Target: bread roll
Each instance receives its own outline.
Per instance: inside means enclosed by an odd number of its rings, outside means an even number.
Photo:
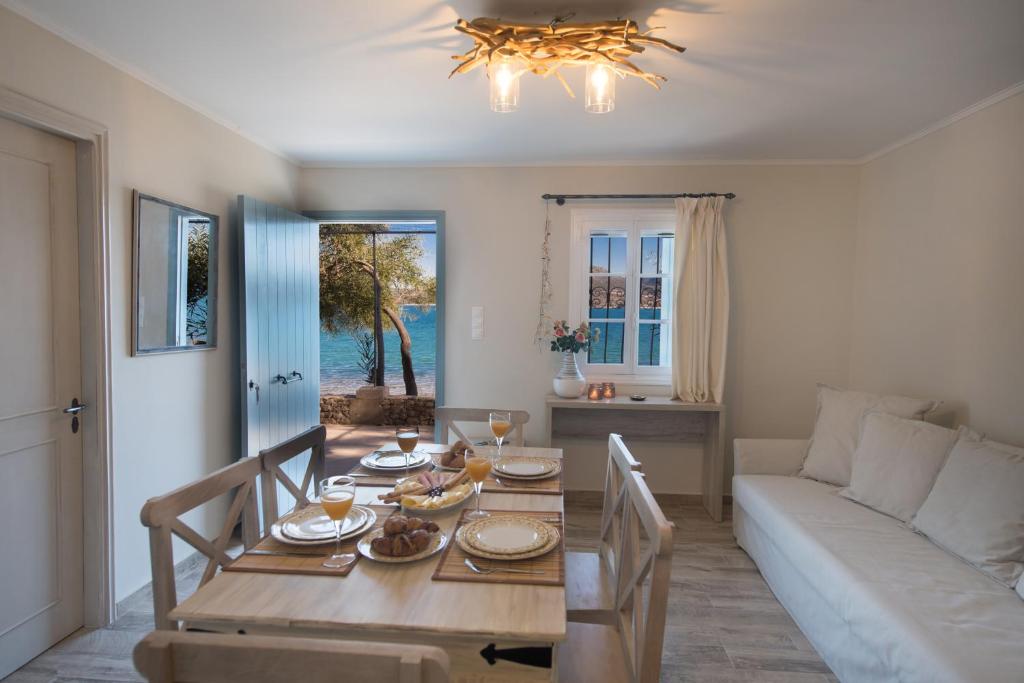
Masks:
[[[405,532],[408,528],[409,519],[404,515],[396,514],[391,516],[384,522],[383,529],[385,535],[389,536]]]

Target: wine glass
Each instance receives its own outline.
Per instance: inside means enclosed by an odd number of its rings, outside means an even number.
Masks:
[[[400,426],[396,428],[396,439],[400,450],[404,453],[407,472],[410,468],[410,454],[415,450],[419,437],[419,426]]]
[[[509,411],[492,411],[489,415],[489,425],[497,443],[497,457],[500,458],[502,445],[504,438],[512,428],[511,415]]]
[[[351,509],[354,502],[356,486],[354,477],[346,476],[336,476],[320,481],[320,503],[327,515],[334,523],[336,535],[335,553],[325,560],[322,566],[329,568],[341,568],[355,560],[355,553],[341,553],[341,531],[343,522]]]
[[[476,510],[468,514],[467,518],[472,520],[485,518],[490,516],[489,513],[480,509],[480,500],[483,483],[491,469],[492,465],[490,458],[483,456],[471,456],[466,459],[465,464],[467,472],[474,483],[474,487],[476,494]]]

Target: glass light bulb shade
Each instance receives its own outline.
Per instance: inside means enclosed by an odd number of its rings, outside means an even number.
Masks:
[[[488,64],[487,71],[489,80],[490,100],[490,107],[492,111],[503,113],[513,112],[518,108],[519,102],[520,86],[519,81],[525,67],[523,62],[520,58],[506,55],[495,55]]]
[[[606,65],[598,63],[591,63],[587,65],[586,74],[585,110],[590,113],[608,113],[614,110],[615,104],[615,85],[616,75],[613,69]]]

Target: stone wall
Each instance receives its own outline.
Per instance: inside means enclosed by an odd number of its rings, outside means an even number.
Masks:
[[[387,396],[380,399],[380,405],[383,412],[383,424],[388,425],[434,425],[435,398],[430,397]],[[356,397],[347,395],[322,395],[320,401],[320,419],[323,424],[351,424],[351,405]]]

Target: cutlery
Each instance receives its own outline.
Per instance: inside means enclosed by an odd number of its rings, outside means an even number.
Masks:
[[[478,574],[487,575],[500,572],[538,575],[546,573],[542,570],[531,570],[508,568],[491,568],[485,569],[478,566],[470,559],[466,558],[463,563],[472,571]]]
[[[245,551],[244,555],[269,556],[296,557],[313,557],[311,558],[323,557],[323,555],[316,553],[310,553],[298,551],[270,550],[266,549],[253,549]]]

